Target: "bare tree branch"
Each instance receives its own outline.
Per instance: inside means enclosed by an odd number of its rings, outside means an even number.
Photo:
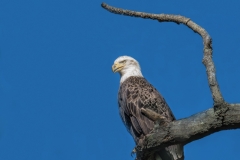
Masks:
[[[212,58],[212,41],[210,35],[201,27],[192,21],[188,18],[179,15],[161,14],[153,14],[141,12],[131,11],[113,7],[106,4],[102,2],[102,7],[107,10],[113,13],[118,14],[129,16],[145,18],[156,20],[160,22],[174,22],[178,24],[182,23],[187,26],[195,32],[199,34],[203,39],[204,51],[204,56],[202,61],[206,68],[207,75],[208,79],[208,83],[211,91],[214,103],[213,107],[203,112],[194,115],[190,117],[175,121],[166,123],[165,118],[151,110],[142,109],[141,111],[144,115],[158,124],[159,123],[164,122],[164,127],[161,125],[156,125],[152,132],[144,137],[141,142],[136,146],[137,154],[137,159],[143,160],[148,159],[149,153],[174,144],[180,144],[184,145],[201,138],[222,130],[235,129],[240,128],[240,104],[229,104],[225,102],[221,94],[218,83],[216,77],[216,72]]]
[[[203,112],[199,113],[187,118],[171,122],[165,127],[157,128],[151,133],[146,136],[143,142],[136,147],[138,152],[138,156],[144,159],[144,154],[149,151],[158,150],[167,146],[175,144],[184,144],[184,145],[193,141],[204,137],[219,131],[233,129],[240,128],[240,104],[224,104],[227,105],[223,109],[220,116],[216,114],[213,108],[211,108]],[[227,111],[224,109],[227,108]]]
[[[140,12],[133,11],[112,7],[105,3],[102,3],[101,6],[105,9],[113,13],[118,14],[129,16],[138,17],[149,19],[157,20],[160,22],[174,22],[178,24],[182,23],[183,24],[187,26],[195,32],[199,34],[203,38],[204,52],[203,62],[206,68],[208,79],[209,86],[211,91],[214,103],[214,105],[218,105],[224,103],[224,100],[221,94],[218,83],[216,79],[216,72],[213,61],[212,60],[212,41],[210,35],[201,27],[195,23],[189,18],[183,17],[185,16],[166,14],[155,14]]]

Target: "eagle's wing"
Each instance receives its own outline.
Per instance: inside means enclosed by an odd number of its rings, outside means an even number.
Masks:
[[[120,87],[118,98],[120,114],[124,123],[128,129],[128,130],[133,136],[137,143],[138,139],[147,134],[153,129],[154,125],[153,121],[152,121],[142,114],[140,110],[142,108],[148,108],[156,112],[165,117],[169,122],[175,119],[170,109],[164,99],[154,87],[145,79],[141,77],[129,77]]]

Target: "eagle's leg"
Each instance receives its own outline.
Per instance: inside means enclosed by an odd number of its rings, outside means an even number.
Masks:
[[[163,122],[167,121],[166,117],[163,116],[150,109],[146,108],[147,109],[141,108],[141,112],[148,118],[155,122],[157,121],[162,122]]]

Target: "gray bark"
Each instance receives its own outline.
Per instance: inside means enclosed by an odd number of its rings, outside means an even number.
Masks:
[[[137,145],[138,155],[143,158],[145,154],[151,151],[158,150],[167,146],[174,144],[182,144],[184,145],[219,131],[240,128],[240,104],[229,104],[225,103],[217,107],[216,106],[205,111],[196,114],[187,118],[182,119],[174,121],[169,123],[164,127],[159,128],[157,125],[152,133],[147,135],[142,143]]]

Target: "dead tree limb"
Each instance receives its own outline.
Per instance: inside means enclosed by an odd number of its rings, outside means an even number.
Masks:
[[[137,149],[138,157],[144,158],[144,154],[150,151],[158,150],[167,146],[174,144],[181,144],[185,145],[195,140],[197,140],[214,133],[219,131],[240,128],[240,104],[224,104],[227,109],[227,111],[222,107],[223,110],[219,109],[221,112],[221,114],[216,114],[213,107],[203,112],[194,115],[187,118],[174,121],[170,123],[165,127],[157,128],[151,133],[146,136],[142,144],[137,145]]]
[[[155,14],[133,11],[117,8],[110,6],[105,3],[102,3],[102,7],[107,10],[113,13],[123,15],[143,18],[148,19],[158,20],[160,22],[174,22],[178,24],[183,24],[187,26],[195,32],[199,34],[203,39],[203,49],[204,55],[202,61],[206,68],[207,75],[209,88],[210,88],[214,104],[212,108],[184,119],[178,120],[165,124],[164,123],[165,127],[155,127],[153,131],[145,137],[142,143],[137,145],[137,159],[145,159],[148,152],[161,149],[174,144],[182,144],[184,145],[198,139],[202,138],[211,134],[222,130],[235,129],[240,128],[240,104],[230,104],[225,102],[221,94],[220,89],[216,77],[216,72],[214,64],[212,58],[212,41],[210,36],[205,29],[195,23],[189,18],[180,15],[162,14]],[[164,121],[164,118],[157,114],[152,111],[146,110],[142,110],[143,114],[154,121]]]

